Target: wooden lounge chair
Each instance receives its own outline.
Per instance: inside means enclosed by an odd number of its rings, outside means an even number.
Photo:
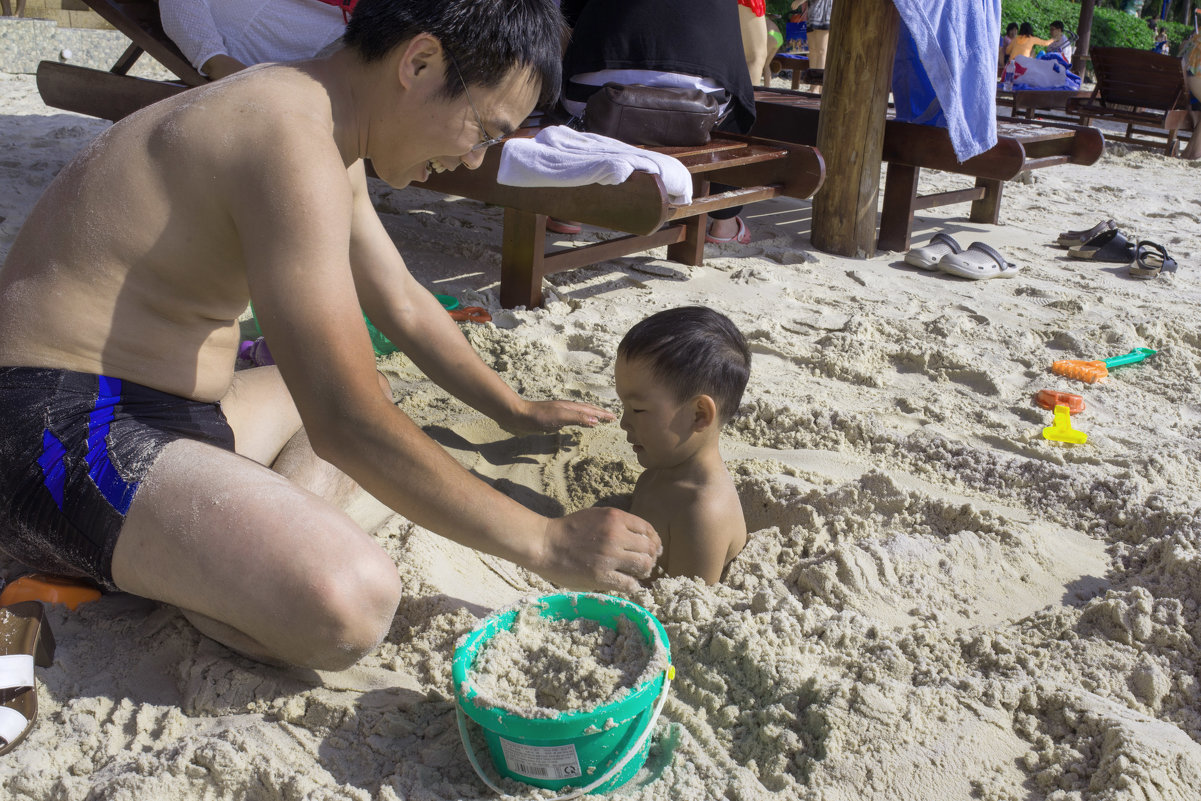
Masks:
[[[769,142],[722,134],[706,145],[694,148],[657,148],[681,159],[694,177],[694,202],[688,206],[671,205],[659,177],[637,172],[621,185],[542,189],[524,189],[497,185],[496,178],[501,148],[491,148],[478,171],[463,170],[432,176],[424,187],[490,203],[506,208],[502,248],[501,303],[507,307],[540,305],[542,276],[666,245],[669,259],[691,265],[701,264],[708,212],[782,196],[809,198],[824,181],[824,164],[814,148],[793,143]],[[133,42],[110,72],[43,61],[38,70],[38,89],[48,105],[115,121],[141,107],[208,81],[189,64],[162,29],[155,0],[84,0]],[[626,233],[625,237],[560,251],[544,252],[546,217],[550,214]],[[175,73],[180,81],[152,81],[127,76],[128,69],[144,51]],[[730,192],[708,195],[710,180],[738,187]]]
[[[1065,109],[1086,125],[1095,119],[1126,123],[1126,135],[1118,140],[1135,144],[1148,144],[1135,136],[1166,137],[1165,153],[1174,156],[1180,131],[1192,129],[1189,113],[1189,94],[1179,58],[1144,50],[1129,48],[1099,47],[1090,51],[1097,86],[1089,97],[1071,99]]]
[[[106,71],[47,61],[40,62],[37,71],[37,85],[44,102],[50,106],[115,121],[138,109],[195,86],[209,82],[188,61],[162,29],[156,0],[84,0],[86,4],[131,40],[131,44],[110,70]],[[178,77],[178,81],[156,81],[129,76],[128,71],[143,53],[147,53]]]
[[[715,135],[708,145],[654,149],[678,157],[694,177],[694,200],[689,206],[671,205],[659,176],[637,172],[620,185],[593,185],[569,188],[523,188],[500,185],[496,182],[501,148],[490,148],[478,170],[460,170],[432,175],[424,187],[505,207],[500,298],[503,307],[542,305],[542,276],[581,267],[666,245],[669,260],[689,265],[702,264],[708,212],[782,196],[809,198],[823,184],[825,168],[819,153],[812,147],[723,133]],[[551,251],[545,250],[546,219],[549,215],[626,233],[625,237]],[[737,188],[714,195],[708,194],[709,182],[731,185]],[[515,135],[534,135],[536,129],[523,129]]]
[[[1004,183],[1029,170],[1066,163],[1095,164],[1104,150],[1104,138],[1095,128],[1005,119],[998,120],[998,144],[988,151],[961,163],[957,160],[946,129],[888,119],[884,129],[883,158],[888,164],[877,246],[882,250],[902,251],[909,250],[914,212],[922,209],[971,201],[971,221],[998,224]],[[798,143],[816,144],[822,96],[784,90],[756,89],[757,116],[752,135]],[[921,195],[916,194],[921,168],[935,169],[976,178],[974,188]]]

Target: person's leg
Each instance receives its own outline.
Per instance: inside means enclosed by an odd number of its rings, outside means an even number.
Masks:
[[[752,85],[758,83],[762,79],[764,61],[767,51],[767,31],[765,17],[756,16],[747,6],[739,5],[738,8],[744,53]]]
[[[0,0],[0,16],[4,16],[6,17],[12,15],[12,9],[11,5],[10,0]]]
[[[240,371],[222,407],[235,433],[237,454],[185,439],[167,446],[144,478],[117,541],[112,564],[113,581],[122,590],[180,607],[198,630],[249,657],[327,669],[345,668],[376,646],[388,630],[401,591],[395,566],[381,547],[337,506],[354,494],[354,483],[312,452],[299,425],[299,417],[275,368]],[[264,467],[273,460],[285,474]]]
[[[829,30],[809,30],[809,69],[825,69],[827,57],[827,49],[829,34]],[[821,93],[822,85],[817,85],[812,88],[817,93]]]
[[[1193,160],[1201,158],[1201,111],[1193,110],[1189,112],[1192,125],[1191,140],[1181,153],[1181,158]],[[1201,75],[1188,75],[1186,79],[1190,91],[1197,103],[1201,103]]]
[[[764,86],[770,86],[772,78],[771,64],[775,56],[779,51],[783,44],[783,38],[777,26],[765,17],[765,21],[767,28],[767,48],[763,63],[763,73],[762,78]]]

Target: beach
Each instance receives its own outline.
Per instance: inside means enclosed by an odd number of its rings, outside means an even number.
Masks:
[[[825,254],[810,245],[811,203],[781,198],[747,208],[751,244],[708,245],[704,267],[667,262],[662,249],[548,277],[544,308],[505,310],[497,302],[503,209],[419,189],[371,185],[376,208],[414,275],[431,289],[489,309],[493,322],[462,328],[483,359],[524,397],[582,399],[619,412],[612,376],[616,346],[627,328],[654,311],[693,303],[714,306],[740,326],[754,353],[743,409],[723,433],[723,453],[737,484],[751,537],[719,585],[666,577],[630,597],[656,615],[668,631],[676,674],[645,768],[620,797],[648,801],[781,798],[808,801],[1190,801],[1201,793],[1201,167],[1154,150],[1115,145],[1094,166],[1057,165],[1006,184],[1000,226],[968,222],[966,204],[920,211],[914,225],[915,245],[937,232],[989,244],[1021,268],[1013,279],[970,281],[907,266],[898,252],[857,260]],[[493,609],[554,589],[544,578],[389,515],[370,532],[395,560],[406,592],[383,645],[349,671],[329,673],[257,665],[202,636],[174,608],[116,593],[76,609],[46,608],[59,647],[53,667],[37,669],[39,718],[27,741],[0,759],[0,798],[25,801],[175,801],[182,799],[445,801],[496,797],[474,774],[459,739],[451,680],[453,644]],[[546,515],[626,502],[640,469],[618,425],[514,437],[432,384],[401,354],[380,358],[400,408],[478,477]],[[31,75],[0,73],[0,259],[54,174],[109,123],[43,106]],[[1122,265],[1069,260],[1054,238],[1112,217],[1131,237],[1158,242],[1180,263],[1177,272],[1139,281]],[[1040,388],[1079,393],[1087,408],[1071,421],[1089,440],[1074,446],[1043,439],[1053,415],[1033,402]],[[1109,359],[1139,346],[1158,352],[1092,386],[1051,373],[1055,359]],[[921,191],[964,188],[964,177],[926,171]],[[12,579],[24,568],[0,554],[0,577]],[[552,795],[508,783],[519,800]],[[587,228],[578,243],[615,235]]]

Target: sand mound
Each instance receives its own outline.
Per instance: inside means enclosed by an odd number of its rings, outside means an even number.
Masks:
[[[643,801],[687,799],[1165,801],[1196,798],[1201,781],[1201,484],[1201,340],[1196,321],[1201,302],[1201,171],[1151,151],[1116,149],[1093,168],[1059,167],[1007,185],[1003,227],[969,223],[963,206],[940,209],[915,221],[915,242],[937,231],[994,245],[1023,269],[1013,281],[972,283],[908,268],[896,253],[857,262],[815,252],[808,243],[809,204],[778,200],[749,210],[752,246],[712,248],[706,267],[671,265],[661,251],[550,277],[546,308],[502,312],[495,301],[502,210],[417,189],[374,188],[381,216],[415,273],[432,288],[492,309],[495,323],[463,331],[507,382],[531,397],[581,398],[617,409],[611,369],[616,344],[631,324],[659,308],[707,302],[727,313],[749,337],[755,362],[745,408],[725,433],[725,451],[753,533],[720,586],[666,578],[633,596],[665,623],[678,673],[646,767],[626,796]],[[463,758],[454,713],[450,668],[454,643],[489,611],[553,588],[519,566],[466,550],[395,516],[373,530],[396,563],[407,592],[386,642],[354,669],[334,674],[277,670],[245,661],[197,634],[176,611],[115,595],[71,613],[49,610],[60,648],[55,666],[39,671],[41,718],[27,742],[0,762],[0,795],[28,800],[326,799],[447,801],[491,797]],[[404,410],[477,475],[538,510],[557,515],[592,503],[624,504],[639,471],[618,427],[513,438],[425,381],[405,358],[382,359]],[[0,256],[52,175],[106,124],[41,107],[30,77],[0,76]],[[1068,261],[1050,245],[1060,230],[1086,227],[1110,215],[1135,236],[1163,243],[1182,266],[1176,275],[1134,282],[1121,266]],[[1056,446],[1040,437],[1051,416],[1031,401],[1043,387],[1082,392],[1089,407],[1074,423],[1091,436],[1085,447]],[[1048,372],[1055,358],[1107,358],[1140,346],[1156,348],[1156,358],[1117,370],[1106,385],[1075,385]],[[962,178],[924,173],[923,191],[963,187]],[[540,794],[506,784],[521,799]],[[0,575],[19,568],[0,559]]]

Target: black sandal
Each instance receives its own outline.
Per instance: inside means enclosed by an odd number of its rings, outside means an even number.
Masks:
[[[1119,229],[1109,229],[1096,236],[1084,244],[1068,248],[1068,258],[1105,262],[1129,264],[1135,257],[1135,245],[1127,240],[1124,234]]]
[[[1144,240],[1138,242],[1135,252],[1135,257],[1129,268],[1129,272],[1132,277],[1143,278],[1154,278],[1162,272],[1176,272],[1177,264],[1175,260],[1169,257],[1164,247],[1156,243]]]
[[[1108,219],[1087,230],[1074,231],[1066,231],[1059,234],[1056,242],[1058,246],[1066,248],[1082,245],[1097,236],[1109,230],[1113,230],[1117,227],[1114,219]]]

